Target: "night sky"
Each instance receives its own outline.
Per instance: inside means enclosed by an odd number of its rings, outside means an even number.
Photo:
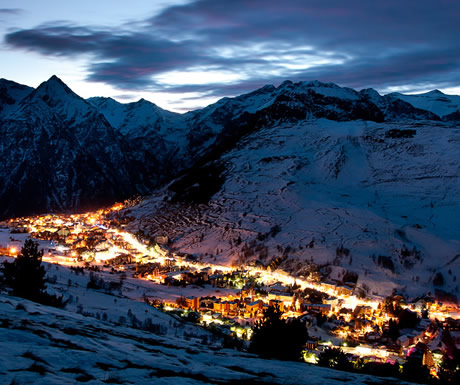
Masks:
[[[294,81],[316,79],[358,89],[372,87],[383,93],[397,91],[410,93],[427,91],[436,88],[448,93],[460,94],[460,0],[349,0],[345,1],[331,0],[205,0],[191,1],[97,0],[72,2],[49,0],[0,1],[0,32],[2,36],[0,48],[1,77],[35,87],[55,73],[81,96],[110,96],[122,102],[136,100],[143,97],[167,109],[181,111],[202,107],[224,96],[234,96],[270,84],[277,85],[287,79]]]

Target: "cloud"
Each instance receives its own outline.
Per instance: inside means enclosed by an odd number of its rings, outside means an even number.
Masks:
[[[23,12],[23,10],[18,8],[0,8],[0,15],[15,15],[19,14]]]
[[[0,8],[0,21],[4,23],[8,23],[10,18],[10,20],[16,18],[16,17],[24,12],[22,9],[16,8]]]
[[[383,2],[368,2],[360,0],[339,1],[269,0],[231,0],[200,0],[183,5],[170,7],[152,17],[115,28],[74,25],[55,22],[25,30],[17,30],[6,35],[5,40],[10,47],[63,57],[90,55],[87,67],[89,80],[103,82],[124,90],[165,90],[171,93],[197,92],[208,95],[224,96],[240,94],[269,83],[276,84],[287,78],[295,81],[317,79],[357,88],[374,87],[381,89],[397,86],[407,86],[416,89],[431,83],[439,88],[457,85],[460,78],[460,2],[448,0],[434,2],[430,0],[387,0]]]

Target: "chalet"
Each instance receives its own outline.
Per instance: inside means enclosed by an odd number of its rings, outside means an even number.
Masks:
[[[256,300],[246,305],[246,312],[252,315],[253,316],[260,310],[263,308],[263,302],[260,300]]]
[[[377,332],[369,332],[371,333],[366,333],[365,337],[367,341],[372,342],[376,342],[380,340],[381,339],[381,335]]]
[[[117,256],[111,259],[106,261],[108,263],[112,263],[110,264],[117,265],[128,264],[132,263],[132,256],[128,254],[118,254]]]
[[[199,297],[189,296],[190,297],[185,297],[185,307],[189,309],[196,310],[198,310],[200,305],[200,299]]]
[[[330,305],[331,307],[331,311],[338,311],[338,310],[341,306],[343,304],[343,300],[336,297],[330,297],[328,298],[323,300],[324,302],[325,303]]]
[[[330,281],[323,281],[325,282],[321,282],[320,285],[321,288],[327,291],[327,290],[331,291],[335,291],[336,285],[334,282]]]
[[[289,307],[290,306],[294,303],[295,298],[293,294],[286,293],[273,290],[268,293],[268,299],[271,300],[278,300],[283,302],[285,306]]]
[[[343,284],[344,285],[340,285],[336,286],[336,293],[339,295],[348,296],[352,295],[353,289],[353,288],[347,285]]]
[[[225,312],[232,313],[236,313],[238,309],[238,305],[237,302],[233,301],[225,301],[224,303],[223,301],[224,310]]]
[[[412,344],[413,342],[412,338],[410,336],[406,335],[401,335],[396,341],[397,345],[401,346],[402,348],[406,348]]]
[[[305,346],[307,350],[315,350],[318,346],[318,338],[313,337],[309,337],[307,341]]]
[[[166,274],[169,278],[180,281],[181,280],[182,280],[185,273],[184,271],[173,271],[175,272],[170,272]]]
[[[112,247],[112,245],[109,241],[105,240],[98,242],[94,247],[95,250],[98,251],[106,250]]]
[[[255,295],[255,291],[253,287],[249,287],[251,288],[242,289],[241,292],[241,297],[244,298],[253,297]]]
[[[169,241],[169,238],[166,236],[158,236],[155,238],[155,242],[161,245],[167,245]]]
[[[284,312],[284,303],[282,301],[274,299],[270,300],[269,301],[269,306],[278,307],[280,311]]]
[[[321,313],[322,314],[327,314],[329,313],[331,309],[331,305],[329,304],[317,304],[306,303],[302,304],[302,310],[309,312]]]
[[[213,302],[213,308],[214,312],[218,313],[222,312],[224,308],[223,304],[220,300]]]
[[[69,245],[73,244],[74,242],[78,240],[78,236],[75,234],[72,234],[68,235],[65,239],[65,243]]]
[[[79,248],[86,247],[87,243],[86,245],[86,240],[78,238],[77,241],[74,242],[72,246],[75,249]]]

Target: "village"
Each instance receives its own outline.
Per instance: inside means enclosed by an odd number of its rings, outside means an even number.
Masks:
[[[375,362],[390,362],[403,364],[408,356],[417,357],[435,376],[443,357],[454,346],[460,346],[460,315],[457,305],[451,302],[444,303],[429,297],[420,298],[410,304],[401,294],[395,293],[390,297],[356,295],[354,283],[322,280],[317,276],[301,279],[280,271],[251,266],[231,267],[205,263],[189,255],[177,255],[166,249],[167,239],[148,240],[143,234],[132,234],[124,230],[125,224],[111,215],[130,204],[125,202],[92,213],[69,215],[47,215],[12,219],[2,225],[9,233],[8,241],[0,245],[0,254],[15,257],[20,251],[20,237],[26,235],[38,240],[44,252],[43,261],[62,265],[88,267],[94,266],[130,275],[134,278],[150,282],[152,286],[171,290],[171,295],[162,296],[150,295],[141,299],[156,307],[206,327],[219,328],[220,332],[250,341],[254,324],[263,318],[264,310],[275,306],[286,320],[298,318],[308,326],[309,334],[304,356],[307,362],[316,363],[318,354],[328,346],[339,346],[353,362],[360,358]]]

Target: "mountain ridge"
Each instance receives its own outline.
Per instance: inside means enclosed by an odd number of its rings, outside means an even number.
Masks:
[[[98,97],[86,100],[77,95],[56,75],[34,89],[4,79],[0,84],[0,114],[2,146],[0,155],[5,159],[0,171],[3,181],[0,185],[0,213],[3,217],[58,210],[80,210],[95,204],[109,203],[136,194],[146,194],[199,162],[215,159],[235,147],[242,138],[256,131],[279,124],[314,121],[320,119],[345,122],[362,120],[375,122],[418,121],[442,121],[439,116],[429,111],[418,108],[394,95],[381,96],[373,89],[357,91],[331,83],[315,81],[294,83],[288,80],[277,86],[267,85],[255,91],[232,98],[224,98],[202,109],[180,114],[165,110],[146,100],[123,104],[109,98]],[[458,120],[460,111],[455,111],[443,117],[448,124]],[[23,204],[13,204],[15,196],[28,203],[24,209],[19,209]],[[32,186],[44,184],[36,200],[37,192]],[[82,169],[78,163],[86,164]]]

